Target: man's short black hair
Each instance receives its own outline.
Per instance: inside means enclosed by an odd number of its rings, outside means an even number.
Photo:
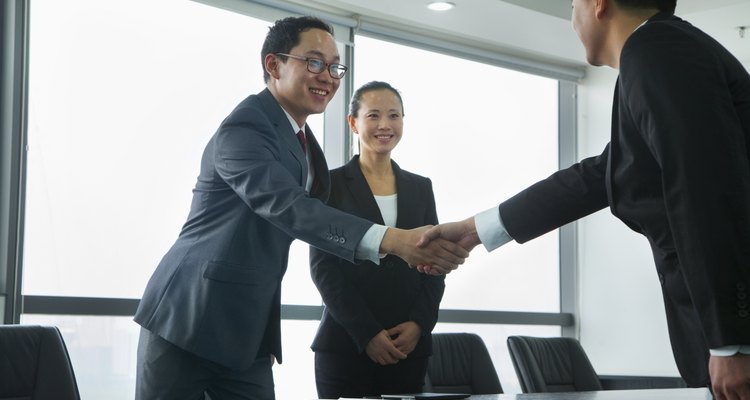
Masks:
[[[673,15],[676,7],[676,0],[614,0],[620,7],[627,9],[635,10],[640,9],[657,9],[661,12],[667,12]]]
[[[281,53],[289,53],[300,41],[300,33],[312,29],[321,29],[333,35],[333,29],[329,24],[318,18],[310,16],[302,16],[300,17],[289,17],[278,20],[270,27],[262,48],[261,55],[262,68],[264,72],[264,82],[268,82],[270,75],[265,69],[265,58],[268,54]]]

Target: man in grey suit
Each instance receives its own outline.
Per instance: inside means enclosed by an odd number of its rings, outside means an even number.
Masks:
[[[645,236],[650,243],[662,291],[673,354],[681,374],[689,386],[711,386],[717,399],[750,400],[750,199],[750,75],[735,57],[711,37],[673,14],[677,0],[574,0],[572,21],[592,65],[607,65],[620,71],[615,88],[611,140],[600,156],[588,158],[539,182],[493,208],[461,222],[438,227],[426,236],[451,238],[470,248],[482,242],[489,251],[512,239],[521,243],[606,207],[629,227]]]
[[[290,243],[296,238],[351,262],[357,259],[378,262],[380,253],[394,254],[413,264],[431,264],[448,273],[469,254],[459,246],[445,240],[425,250],[415,246],[425,227],[408,231],[382,226],[328,207],[320,199],[326,199],[330,184],[325,157],[305,121],[310,114],[322,113],[338,88],[347,67],[341,64],[331,27],[319,19],[309,17],[289,18],[277,21],[267,35],[261,55],[267,89],[242,101],[223,122],[205,148],[189,215],[178,238],[157,267],[146,288],[134,318],[142,327],[138,349],[136,399],[203,399],[207,393],[213,399],[271,399],[275,397],[271,367],[275,359],[281,362],[280,319],[280,284],[286,269]]]

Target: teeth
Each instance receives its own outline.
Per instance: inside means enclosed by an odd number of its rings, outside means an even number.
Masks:
[[[328,91],[317,89],[310,89],[310,91],[317,95],[326,96],[328,93]]]

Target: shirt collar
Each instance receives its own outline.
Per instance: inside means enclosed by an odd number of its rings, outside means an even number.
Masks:
[[[304,130],[305,126],[304,124],[300,127],[291,115],[282,107],[282,111],[283,110],[291,125],[293,129],[292,134],[297,135],[295,134],[301,130],[305,131]]]

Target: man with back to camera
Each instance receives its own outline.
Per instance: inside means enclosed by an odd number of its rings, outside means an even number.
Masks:
[[[310,114],[322,113],[338,88],[347,66],[342,66],[331,26],[314,17],[291,17],[277,21],[267,34],[261,56],[267,89],[242,101],[220,126],[205,148],[189,216],[178,238],[157,267],[146,288],[134,318],[142,327],[138,346],[136,399],[203,399],[207,393],[214,400],[275,398],[271,366],[276,358],[281,362],[280,323],[280,284],[286,269],[290,242],[296,238],[349,261],[364,259],[378,262],[380,253],[396,254],[411,264],[434,264],[447,274],[468,256],[468,251],[446,240],[426,250],[414,246],[426,228],[407,230],[387,228],[323,205],[330,184],[325,157],[305,121]]]
[[[496,207],[462,221],[438,226],[427,233],[421,243],[440,237],[455,240],[469,250],[481,242],[490,251],[513,239],[522,243],[608,206],[615,216],[649,239],[662,289],[673,353],[682,377],[691,387],[710,386],[716,398],[750,400],[750,132],[750,75],[735,57],[708,35],[673,15],[677,0],[573,0],[573,26],[586,50],[588,63],[620,69],[615,91],[611,140],[600,156],[588,158],[533,185]],[[417,267],[429,272],[429,267]]]

